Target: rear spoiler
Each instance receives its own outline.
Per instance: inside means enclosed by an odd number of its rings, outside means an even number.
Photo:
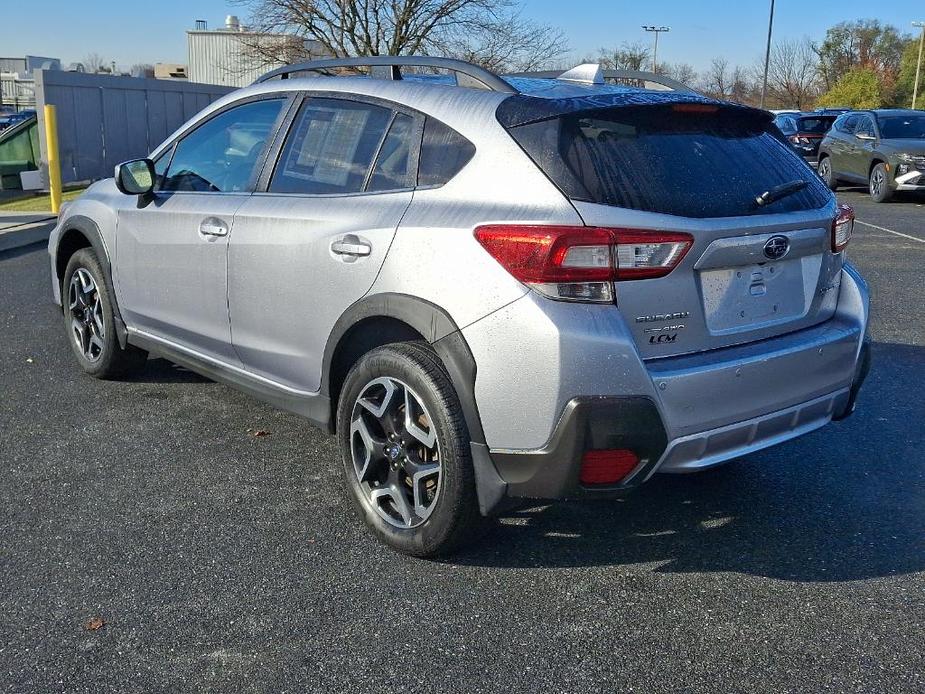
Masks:
[[[553,98],[523,94],[512,95],[499,104],[496,116],[503,127],[509,128],[549,119],[572,113],[613,108],[672,107],[679,111],[702,112],[712,110],[726,114],[734,114],[764,126],[773,122],[773,115],[765,110],[733,103],[721,101],[697,94],[688,92],[656,91],[612,88],[608,91],[590,92],[584,95]]]

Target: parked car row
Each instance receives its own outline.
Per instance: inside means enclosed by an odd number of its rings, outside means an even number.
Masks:
[[[880,109],[864,111],[844,111],[837,115],[826,113],[834,108],[805,113],[779,112],[775,118],[775,123],[795,149],[808,161],[818,165],[818,173],[833,192],[840,184],[867,185],[872,199],[877,202],[887,202],[899,191],[925,192],[925,111],[906,109]]]

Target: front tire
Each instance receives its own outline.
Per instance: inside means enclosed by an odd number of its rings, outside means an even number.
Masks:
[[[871,198],[874,202],[881,203],[888,202],[892,197],[893,191],[889,183],[889,175],[885,165],[879,162],[871,171],[869,181],[869,190]]]
[[[64,275],[62,286],[62,299],[65,328],[69,343],[81,369],[87,374],[100,379],[109,379],[128,375],[143,368],[147,358],[147,352],[127,344],[124,349],[120,346],[116,332],[112,297],[105,281],[105,275],[98,259],[91,248],[83,248],[74,253],[69,260]]]
[[[835,191],[838,189],[838,184],[832,169],[830,158],[827,155],[819,159],[817,171],[825,184],[830,190]]]
[[[347,488],[363,519],[379,539],[400,552],[419,557],[446,556],[470,539],[483,522],[478,509],[468,432],[456,392],[440,359],[425,343],[410,342],[385,345],[364,355],[347,375],[341,392],[337,415],[338,436]]]

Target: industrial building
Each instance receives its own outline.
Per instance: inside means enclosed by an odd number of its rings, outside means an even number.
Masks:
[[[229,15],[221,29],[209,29],[205,20],[196,20],[195,28],[187,31],[188,47],[188,81],[193,82],[240,87],[248,85],[265,72],[283,65],[285,61],[273,61],[257,55],[253,47],[258,44],[263,50],[270,48],[273,52],[304,60],[326,57],[326,53],[317,42],[307,40],[288,34],[270,34],[250,31],[240,23],[236,16]]]

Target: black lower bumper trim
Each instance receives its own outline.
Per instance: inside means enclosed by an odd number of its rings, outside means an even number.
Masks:
[[[507,484],[507,495],[514,497],[551,499],[614,496],[632,489],[648,476],[648,471],[657,463],[667,446],[667,435],[655,403],[648,397],[593,397],[575,398],[567,404],[551,439],[542,449],[525,452],[492,452],[491,457],[500,476]],[[640,457],[640,466],[619,484],[589,487],[581,485],[579,478],[583,452],[594,449],[631,449]]]
[[[851,415],[854,411],[856,406],[856,401],[861,388],[867,378],[871,365],[871,341],[869,336],[865,335],[862,345],[858,364],[850,391],[848,400],[841,412],[837,413],[833,416],[833,421],[839,421],[844,419]]]

